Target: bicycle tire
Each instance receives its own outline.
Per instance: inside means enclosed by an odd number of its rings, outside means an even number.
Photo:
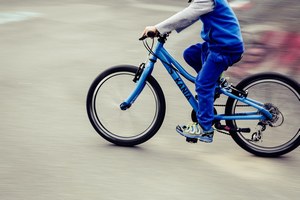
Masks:
[[[120,104],[129,96],[136,84],[132,81],[139,67],[128,65],[118,65],[110,68],[99,74],[90,87],[87,95],[86,108],[89,119],[92,125],[99,135],[103,137],[106,140],[120,146],[134,146],[145,142],[154,136],[161,126],[164,119],[166,107],[165,98],[162,90],[155,78],[151,75],[147,78],[145,87],[133,105],[125,111],[120,109]],[[154,100],[150,105],[156,108],[151,109],[151,114],[138,112],[141,110],[146,109],[150,110],[149,99]],[[146,127],[136,128],[145,124]],[[150,119],[146,121],[148,114]],[[143,103],[142,99],[148,101]],[[140,129],[134,132],[135,128]],[[130,121],[132,118],[133,122]]]
[[[261,73],[259,74],[253,75],[241,81],[236,87],[240,90],[248,90],[248,96],[253,99],[258,100],[263,103],[276,103],[275,106],[277,106],[282,114],[281,119],[282,125],[275,127],[268,126],[265,132],[267,132],[262,134],[267,136],[268,141],[264,141],[265,139],[259,142],[249,139],[249,133],[231,132],[230,133],[234,141],[245,150],[255,155],[263,157],[277,157],[288,153],[297,148],[300,144],[299,122],[294,121],[298,119],[300,107],[300,90],[299,83],[283,75],[276,73]],[[229,97],[226,104],[225,113],[227,115],[232,115],[241,109],[250,109],[244,106],[234,99]],[[229,127],[233,127],[246,128],[244,127],[238,127],[243,123],[250,126],[251,122],[243,122],[236,120],[227,120],[226,123]],[[279,138],[286,141],[281,144],[274,140]],[[277,90],[275,92],[275,86]]]

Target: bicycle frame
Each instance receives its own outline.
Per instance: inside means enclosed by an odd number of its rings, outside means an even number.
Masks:
[[[198,110],[198,105],[197,101],[194,96],[190,90],[184,82],[180,75],[181,75],[190,82],[195,83],[196,78],[187,72],[167,51],[164,47],[165,38],[159,38],[157,43],[138,81],[134,90],[130,95],[121,105],[121,109],[124,110],[130,107],[138,97],[138,96],[142,91],[146,83],[147,76],[150,76],[158,59],[160,60],[180,90],[196,113]],[[239,97],[233,94],[227,89],[219,86],[220,93],[244,103],[258,110],[255,112],[235,113],[237,114],[229,116],[228,115],[220,114],[215,115],[215,120],[261,120],[272,119],[272,115],[269,111],[264,108],[264,104],[256,101],[252,99],[245,97]]]

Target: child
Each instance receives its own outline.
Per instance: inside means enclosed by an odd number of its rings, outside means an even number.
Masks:
[[[240,60],[244,51],[244,47],[239,24],[236,16],[228,4],[227,0],[193,0],[188,7],[179,12],[162,22],[154,26],[147,26],[142,35],[145,36],[149,32],[154,32],[157,34],[164,34],[175,30],[179,32],[196,22],[196,21],[201,20],[203,24],[201,35],[204,42],[193,45],[185,50],[183,55],[186,62],[198,73],[195,84],[196,90],[198,97],[198,103],[199,109],[197,113],[197,117],[198,123],[190,123],[189,125],[179,126],[176,127],[177,132],[188,138],[196,138],[201,141],[209,143],[213,141],[214,130],[212,127],[212,123],[214,119],[214,107],[213,109],[215,87],[220,76],[227,68]]]

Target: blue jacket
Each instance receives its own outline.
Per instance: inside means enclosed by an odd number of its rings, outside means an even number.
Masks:
[[[241,53],[244,51],[243,42],[238,21],[236,16],[228,4],[226,0],[193,0],[188,7],[156,25],[157,30],[162,34],[175,30],[179,32],[183,30],[191,25],[200,19],[204,23],[203,28],[201,33],[201,37],[209,44],[210,48],[218,50],[224,52],[228,52],[235,53],[233,52]]]
[[[238,20],[236,16],[226,0],[214,0],[215,3],[213,11],[203,15],[199,17],[203,23],[203,28],[201,32],[201,38],[208,43],[210,48],[219,51],[231,53],[243,53],[244,49],[243,41],[239,24]]]

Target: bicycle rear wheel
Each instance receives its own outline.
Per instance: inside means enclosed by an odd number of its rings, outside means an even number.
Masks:
[[[108,141],[120,146],[132,146],[140,144],[150,139],[160,128],[163,122],[165,114],[165,99],[161,88],[155,79],[151,76],[147,78],[146,85],[142,92],[131,107],[124,111],[120,109],[120,105],[129,95],[135,89],[135,83],[133,79],[138,68],[133,66],[124,65],[110,68],[99,75],[92,84],[89,90],[86,103],[88,116],[91,123],[100,136],[101,136]]]
[[[260,74],[254,75],[240,82],[237,86],[238,89],[248,91],[248,98],[250,98],[265,104],[265,106],[277,113],[278,119],[273,121],[271,125],[267,125],[265,130],[262,133],[262,138],[256,138],[257,134],[256,128],[259,122],[254,120],[248,121],[236,120],[230,120],[226,121],[226,124],[231,127],[250,128],[252,133],[231,132],[231,135],[235,142],[244,149],[249,152],[259,156],[270,157],[276,157],[287,153],[298,147],[300,143],[299,121],[300,111],[300,88],[298,83],[282,75],[273,73],[264,73]],[[225,111],[227,115],[232,115],[236,113],[251,112],[256,111],[255,109],[244,104],[232,98],[228,98]]]

